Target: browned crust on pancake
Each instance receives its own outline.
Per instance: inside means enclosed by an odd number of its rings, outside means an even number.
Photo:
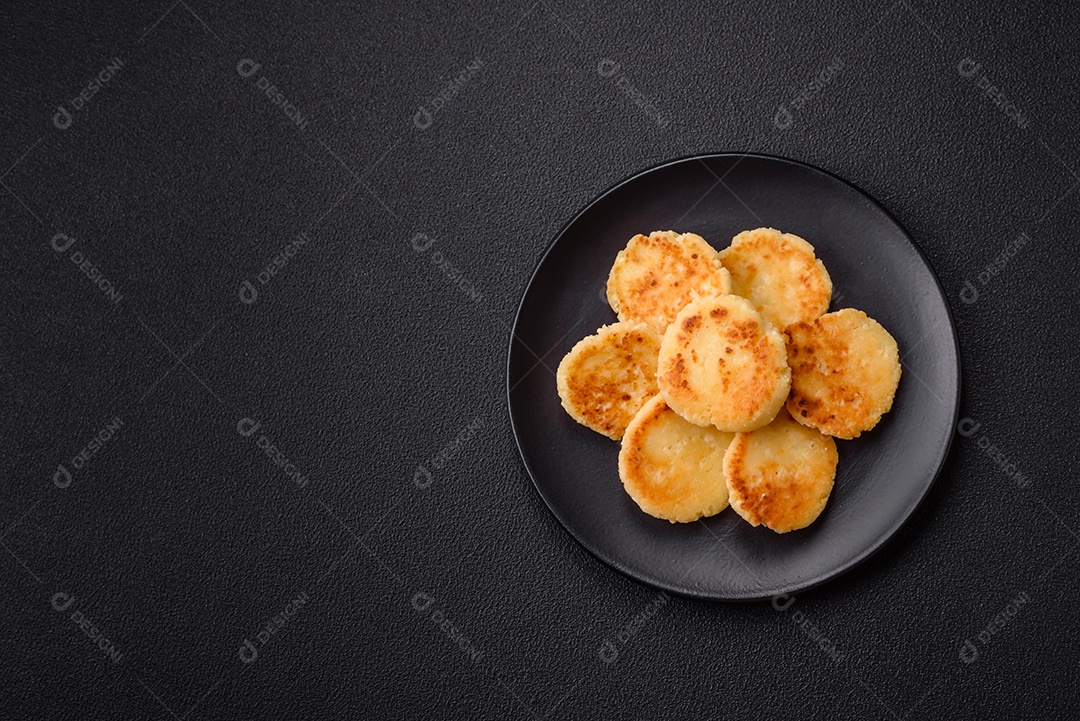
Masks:
[[[816,258],[813,246],[803,238],[771,228],[760,228],[741,232],[735,236],[730,246],[720,252],[720,259],[730,274],[731,292],[747,298],[767,320],[780,329],[793,322],[813,320],[827,311],[832,295],[832,281],[822,262]]]
[[[785,329],[789,365],[792,369],[792,389],[786,405],[795,420],[837,438],[852,439],[873,428],[891,408],[902,372],[896,342],[881,325],[861,311],[849,308],[825,315],[813,321],[793,324]]]
[[[660,335],[648,325],[636,323],[616,323],[602,328],[594,335],[581,340],[561,361],[556,375],[558,392],[564,409],[578,422],[614,440],[619,440],[636,413],[647,400],[657,393],[656,362],[660,341]]]
[[[730,291],[729,275],[720,262],[718,253],[700,236],[692,233],[680,234],[673,231],[655,231],[647,235],[635,235],[617,256],[608,278],[607,295],[609,303],[621,321],[634,320],[647,323],[662,333],[680,310],[694,298],[725,294]]]
[[[739,515],[754,526],[763,525],[779,533],[804,528],[817,519],[827,503],[834,482],[838,458],[835,440],[815,430],[795,423],[787,413],[782,411],[770,425],[754,432],[737,434],[725,453],[724,471],[729,491],[729,502]],[[766,460],[761,460],[762,448],[756,448],[755,458],[750,458],[752,447],[756,444],[776,443],[775,452]]]
[[[724,454],[734,435],[713,428],[694,425],[679,416],[668,407],[662,396],[657,395],[645,404],[630,424],[623,438],[619,456],[619,474],[626,491],[642,510],[652,516],[673,522],[685,523],[716,514],[727,507],[727,486],[723,473]]]
[[[751,430],[769,422],[787,397],[790,379],[782,336],[757,313],[747,301],[732,295],[698,300],[685,307],[663,336],[658,367],[658,379],[661,391],[670,406],[686,419],[699,425],[711,424],[724,431]]]

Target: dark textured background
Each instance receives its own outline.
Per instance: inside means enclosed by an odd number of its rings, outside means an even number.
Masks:
[[[0,214],[2,422],[0,717],[193,719],[438,717],[579,718],[917,718],[1060,717],[1076,710],[1078,556],[1075,431],[1065,412],[1075,406],[1077,176],[1078,10],[1064,3],[942,10],[932,3],[780,3],[690,11],[663,2],[582,7],[552,0],[502,6],[260,4],[169,1],[124,9],[90,3],[4,5]],[[785,155],[832,170],[873,194],[912,232],[951,295],[965,367],[962,414],[982,426],[957,440],[943,475],[911,522],[868,564],[787,606],[714,604],[662,597],[597,563],[558,526],[527,480],[507,423],[504,371],[512,313],[536,261],[562,224],[603,189],[646,166],[689,153],[732,150]],[[114,57],[124,65],[61,131],[52,121]],[[470,64],[480,66],[422,131],[412,118]],[[773,117],[837,58],[844,66],[778,129]],[[254,84],[265,75],[309,121],[299,129]],[[80,251],[122,294],[114,304],[68,257]],[[300,488],[257,447],[263,435],[310,480]],[[257,274],[302,231],[309,239],[268,284]],[[80,470],[71,460],[115,417],[122,427]],[[622,90],[628,82],[672,119],[662,128]],[[115,663],[71,618],[79,613],[122,654]],[[1018,124],[978,84],[997,86],[1027,121]],[[1027,239],[991,278],[979,274],[1024,233]],[[263,424],[250,438],[236,432],[242,417]],[[245,279],[260,291],[252,305],[238,299]],[[63,254],[49,244],[58,232],[76,240]],[[251,79],[236,70],[245,57],[262,64]],[[246,638],[259,652],[250,664],[238,657]],[[450,279],[452,265],[477,292],[471,295]],[[73,474],[63,489],[52,482],[61,463]],[[597,73],[603,59],[620,63],[617,77]],[[959,72],[966,57],[982,66],[971,78]],[[973,304],[960,298],[965,281],[980,293]]]

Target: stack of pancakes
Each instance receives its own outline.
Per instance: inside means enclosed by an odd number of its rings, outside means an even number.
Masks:
[[[891,408],[901,373],[897,343],[883,327],[861,311],[848,308],[828,314],[833,282],[811,244],[797,236],[766,227],[738,233],[728,247],[719,253],[699,235],[660,231],[633,237],[616,258],[607,282],[607,299],[619,320],[577,343],[558,366],[557,387],[564,409],[578,422],[621,443],[619,473],[626,491],[646,514],[673,522],[689,522],[718,513],[730,504],[747,522],[781,533],[806,527],[821,514],[832,490],[838,459],[834,438],[851,439],[873,428]]]

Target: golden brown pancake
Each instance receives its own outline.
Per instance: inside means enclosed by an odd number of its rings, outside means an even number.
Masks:
[[[699,425],[712,425],[720,430],[731,432],[753,430],[769,423],[783,405],[791,385],[783,336],[763,319],[748,301],[735,295],[724,295],[693,301],[680,312],[664,334],[660,349],[657,372],[660,389],[668,405],[686,420]]]
[[[814,321],[793,324],[785,329],[788,358],[792,371],[792,387],[787,407],[792,416],[801,423],[838,438],[851,439],[874,427],[891,408],[901,375],[901,368],[896,341],[881,325],[861,311],[848,308],[822,316]]]
[[[626,491],[646,514],[672,522],[686,523],[718,513],[728,506],[728,491],[723,471],[723,463],[725,452],[734,435],[709,426],[705,427],[689,423],[669,408],[661,395],[657,395],[645,404],[631,422],[623,438],[619,458],[619,473]]]
[[[813,320],[827,311],[832,296],[832,281],[822,262],[816,258],[813,246],[801,237],[769,228],[759,228],[742,232],[735,236],[730,246],[719,253],[721,261],[730,274],[732,293],[747,298],[761,314],[779,330],[791,323]]]
[[[600,328],[597,333],[578,342],[560,363],[556,375],[558,392],[564,409],[578,422],[615,440],[621,438],[627,426],[644,403],[657,392],[656,371],[660,334],[644,323],[620,322]]]
[[[739,515],[754,526],[764,525],[779,534],[806,527],[816,520],[824,508],[833,487],[838,458],[835,441],[829,436],[795,422],[786,411],[781,411],[769,425],[749,433],[738,433],[728,447],[723,464],[728,487],[730,504]]]
[[[635,235],[617,256],[609,275],[607,287],[608,302],[621,321],[644,321],[662,333],[682,308],[694,298],[730,293],[729,275],[721,263],[717,252],[701,237],[693,233],[679,234],[673,231],[654,231],[649,236]]]

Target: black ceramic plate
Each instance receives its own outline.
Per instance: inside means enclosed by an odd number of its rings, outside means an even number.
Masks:
[[[758,155],[716,154],[670,162],[630,178],[600,196],[566,226],[544,254],[521,301],[510,345],[507,380],[511,421],[523,461],[542,498],[565,528],[595,556],[634,579],[681,595],[724,600],[752,600],[793,593],[833,578],[864,560],[894,534],[921,501],[947,459],[959,404],[959,358],[955,331],[943,291],[927,261],[898,222],[868,195],[832,174],[795,161]],[[667,229],[700,234],[720,250],[738,231],[767,225],[804,237],[812,243],[834,281],[833,308],[858,307],[883,324],[898,341],[904,371],[892,410],[874,430],[853,441],[837,441],[841,461],[828,507],[811,527],[782,535],[747,524],[730,509],[693,524],[673,524],[645,515],[623,491],[617,471],[618,444],[574,422],[560,406],[553,370],[579,339],[616,320],[604,297],[607,275],[617,253],[634,234]]]

